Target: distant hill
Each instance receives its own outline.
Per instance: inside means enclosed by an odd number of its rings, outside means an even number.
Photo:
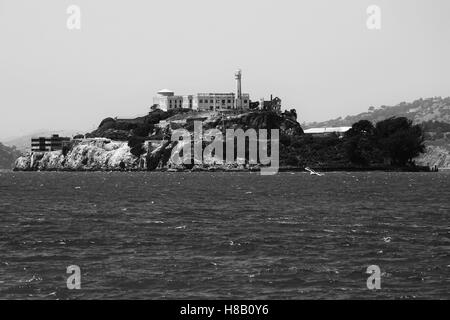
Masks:
[[[349,126],[361,120],[368,120],[375,123],[382,120],[392,117],[406,117],[412,120],[416,124],[422,124],[425,134],[426,152],[417,158],[416,162],[421,165],[433,166],[435,165],[441,168],[450,168],[450,97],[445,98],[435,97],[436,98],[420,99],[410,103],[403,102],[395,106],[382,106],[378,108],[370,107],[368,111],[357,115],[320,122],[316,122],[301,124],[304,129],[319,127],[334,127]]]
[[[0,143],[0,169],[10,169],[12,168],[15,161],[21,154],[22,153],[14,148],[8,147]]]
[[[404,102],[394,106],[382,106],[378,108],[370,107],[368,111],[360,114],[343,118],[339,118],[322,122],[315,122],[303,124],[302,127],[305,129],[316,127],[331,127],[350,126],[360,120],[368,120],[373,122],[377,122],[392,117],[406,117],[414,121],[414,123],[421,123],[429,121],[436,121],[450,123],[450,97],[445,98],[435,97],[436,98],[420,99],[410,103]]]

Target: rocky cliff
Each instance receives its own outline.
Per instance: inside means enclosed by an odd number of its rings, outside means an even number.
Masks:
[[[83,141],[75,142],[71,148],[66,152],[62,151],[44,152],[32,152],[17,159],[15,165],[15,170],[26,171],[49,170],[47,171],[58,170],[79,171],[88,170],[109,170],[136,169],[139,165],[139,159],[130,153],[130,148],[126,142],[117,142],[106,139],[89,139]]]
[[[418,165],[420,165],[432,167],[436,166],[442,169],[450,169],[450,151],[448,147],[430,145],[426,147],[426,152],[417,158],[415,160]]]
[[[86,139],[73,140],[72,145],[62,151],[44,152],[32,152],[17,159],[14,169],[19,171],[56,170],[78,171],[149,170],[232,170],[250,169],[236,163],[230,164],[224,164],[222,159],[217,159],[213,156],[204,158],[202,164],[193,165],[178,165],[171,160],[172,149],[183,142],[170,141],[171,132],[176,129],[183,128],[192,133],[193,121],[186,121],[192,117],[197,118],[201,117],[204,130],[215,128],[222,130],[230,128],[246,130],[250,128],[257,129],[280,129],[280,135],[285,136],[301,135],[303,131],[296,119],[296,115],[288,113],[282,114],[271,112],[252,112],[225,116],[215,113],[197,113],[181,111],[177,113],[166,113],[159,110],[149,114],[149,116],[132,120],[120,120],[109,118],[102,121],[98,129],[86,135]],[[123,141],[118,141],[113,138],[118,138]]]

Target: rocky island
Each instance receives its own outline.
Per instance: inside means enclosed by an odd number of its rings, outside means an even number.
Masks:
[[[181,142],[171,140],[171,134],[178,129],[185,129],[192,133],[195,121],[200,121],[204,130],[215,129],[222,131],[229,129],[279,129],[279,158],[281,170],[302,170],[307,167],[323,170],[423,170],[429,169],[415,165],[414,159],[425,151],[424,135],[420,126],[403,117],[386,119],[375,124],[369,121],[360,120],[344,135],[331,134],[323,136],[305,134],[297,119],[296,110],[281,112],[257,110],[242,112],[223,113],[203,111],[203,112],[183,109],[164,111],[158,109],[152,111],[146,116],[133,119],[104,119],[96,130],[83,136],[76,136],[60,150],[45,152],[31,152],[17,159],[13,170],[24,171],[150,171],[158,170],[179,171],[217,171],[259,170],[259,166],[244,162],[225,163],[213,158],[206,159],[200,164],[176,164],[171,159],[172,150]]]

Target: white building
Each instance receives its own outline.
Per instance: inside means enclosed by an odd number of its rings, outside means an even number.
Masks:
[[[203,111],[221,111],[238,109],[237,105],[238,101],[234,93],[199,93],[195,95],[175,95],[173,91],[165,89],[158,92],[157,96],[153,98],[153,104],[160,109],[166,111],[172,109],[182,108]],[[249,94],[242,94],[242,109],[249,109],[250,102],[250,98]]]
[[[335,134],[342,136],[349,130],[353,127],[323,127],[321,128],[312,128],[305,130],[304,131],[305,134],[309,134],[317,136],[325,136]]]
[[[161,89],[153,99],[153,103],[158,106],[161,110],[165,110],[181,108],[183,107],[183,96],[175,96],[173,91],[167,89],[163,89],[162,91]]]
[[[158,92],[156,97],[153,100],[154,107],[165,111],[173,109],[182,108],[203,111],[222,111],[238,109],[249,109],[250,103],[250,98],[249,94],[241,94],[241,72],[240,70],[236,72],[237,88],[237,95],[234,93],[200,93],[193,95],[175,95],[173,90],[164,89]]]

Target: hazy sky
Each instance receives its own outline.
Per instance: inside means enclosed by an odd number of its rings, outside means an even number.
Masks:
[[[322,120],[363,112],[370,106],[390,105],[423,97],[450,96],[450,1],[446,0],[221,0],[120,0],[0,0],[0,140],[42,129],[56,130],[65,129],[91,131],[107,116],[132,117],[145,114],[152,103],[152,98],[159,89],[168,88],[179,94],[203,92],[230,92],[235,90],[234,70],[243,69],[243,91],[249,93],[254,100],[273,94],[282,98],[284,107],[297,109],[300,122]],[[368,30],[366,8],[374,3],[382,9],[381,31]],[[81,8],[81,30],[68,30],[66,9],[73,4]]]

